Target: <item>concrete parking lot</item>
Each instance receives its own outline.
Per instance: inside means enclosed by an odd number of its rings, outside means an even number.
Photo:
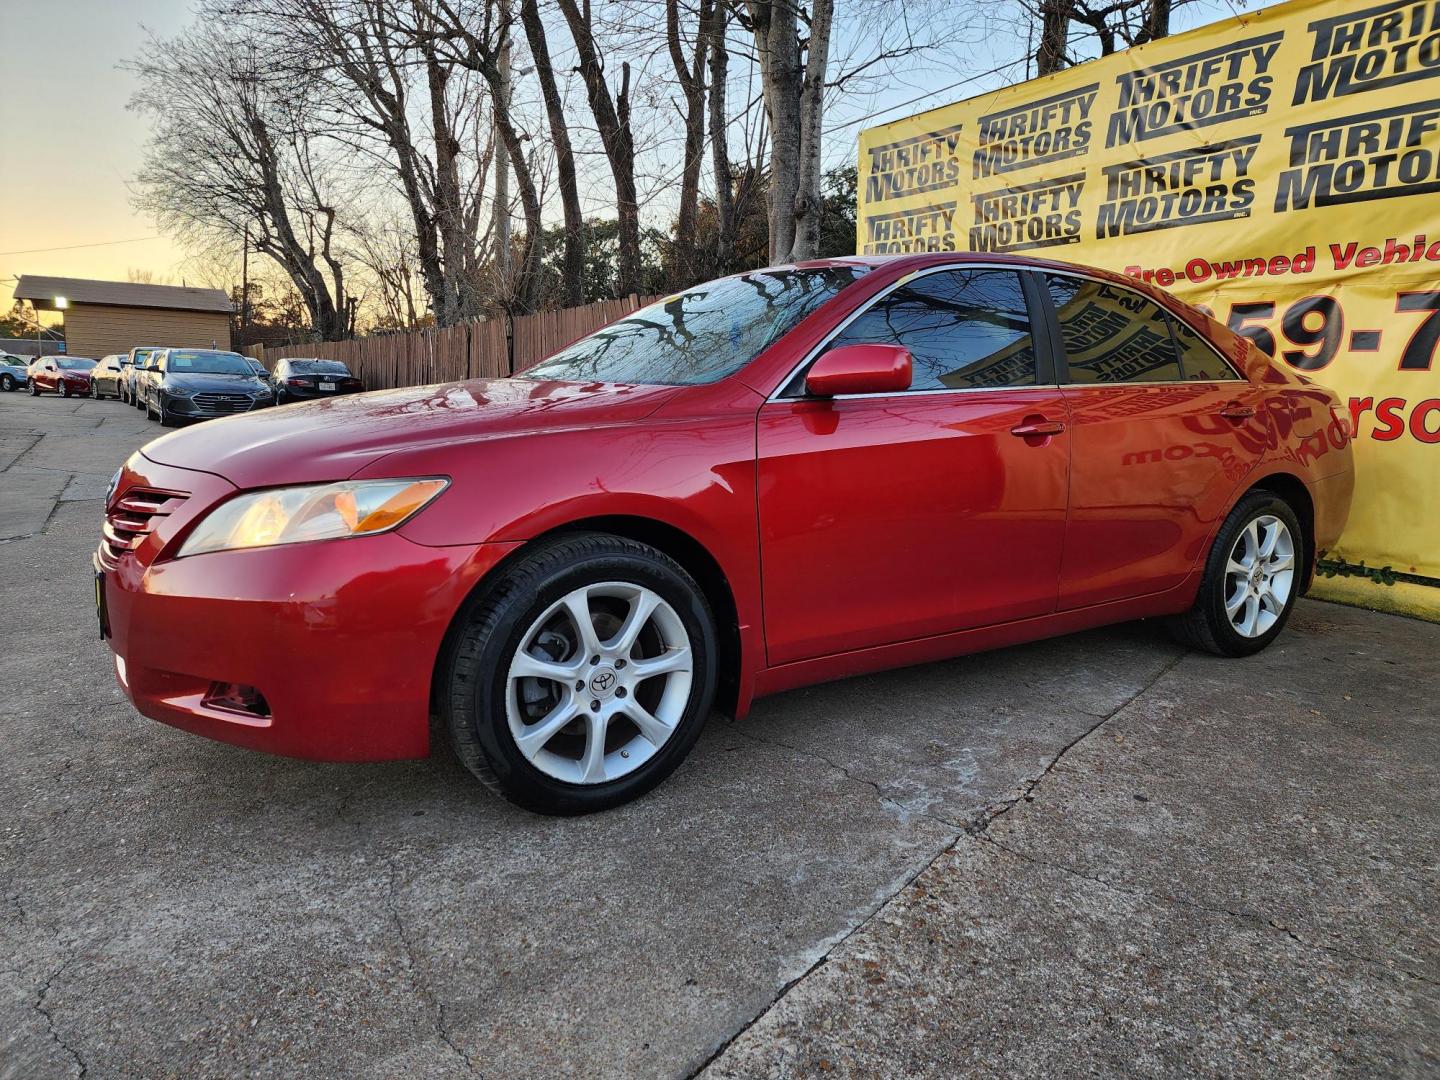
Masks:
[[[776,696],[738,725],[716,719],[679,773],[638,804],[578,821],[536,818],[487,796],[445,752],[420,762],[345,767],[280,760],[201,740],[139,717],[122,697],[94,625],[89,572],[105,483],[119,462],[160,430],[123,405],[0,394],[0,630],[5,679],[0,764],[0,1077],[608,1077],[1197,1075],[1434,1076],[1440,1068],[1440,705],[1440,627],[1306,600],[1275,649],[1243,662],[1185,653],[1152,626],[1134,625]]]

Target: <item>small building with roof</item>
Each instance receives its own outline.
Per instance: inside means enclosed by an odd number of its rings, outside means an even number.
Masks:
[[[21,275],[13,295],[18,300],[27,300],[38,310],[63,311],[66,349],[70,355],[98,358],[144,345],[226,349],[230,348],[232,304],[224,290],[30,275]]]

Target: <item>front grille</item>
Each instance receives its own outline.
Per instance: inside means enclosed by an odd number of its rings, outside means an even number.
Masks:
[[[198,412],[208,415],[228,415],[250,411],[254,404],[254,399],[247,394],[212,392],[194,394],[192,400]]]
[[[108,509],[102,525],[102,542],[97,553],[104,569],[114,569],[122,555],[137,548],[159,523],[159,520],[174,512],[189,496],[185,493],[142,488],[131,488]]]

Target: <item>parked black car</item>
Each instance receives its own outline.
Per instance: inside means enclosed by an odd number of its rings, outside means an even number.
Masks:
[[[96,400],[108,395],[119,398],[121,394],[121,381],[128,377],[130,361],[129,354],[112,354],[103,358],[91,372],[90,396]]]
[[[278,362],[273,374],[279,404],[364,391],[364,383],[341,361],[313,358],[286,358]]]
[[[241,354],[217,350],[170,348],[151,358],[151,366],[143,383],[137,380],[137,391],[148,416],[166,426],[188,419],[201,419],[247,412],[276,404],[274,393],[269,385],[255,374],[247,358]]]
[[[274,384],[273,377],[269,370],[258,360],[247,356],[247,360],[253,372],[261,379],[273,388]]]

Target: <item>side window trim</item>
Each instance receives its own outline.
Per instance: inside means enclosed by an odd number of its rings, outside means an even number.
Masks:
[[[859,397],[890,397],[915,394],[963,394],[1022,389],[1034,389],[1057,386],[1057,381],[1046,379],[1045,375],[1058,376],[1058,367],[1050,353],[1050,343],[1041,341],[1035,332],[1040,328],[1036,319],[1035,298],[1044,292],[1033,279],[1035,272],[1031,267],[1017,264],[982,262],[957,262],[928,267],[901,276],[850,313],[825,336],[792,370],[766,401],[807,400],[804,388],[804,374],[813,364],[849,326],[898,289],[920,278],[937,273],[961,270],[1005,270],[1018,273],[1031,324],[1031,334],[1037,357],[1037,383],[1032,387],[994,387],[936,388],[858,395],[840,395],[844,398]]]
[[[1053,377],[1053,385],[1058,387],[1072,385],[1069,378],[1068,358],[1053,301],[1044,278],[1052,271],[1035,269],[1027,273],[1040,316],[1037,325],[1043,324],[1046,348]]]

